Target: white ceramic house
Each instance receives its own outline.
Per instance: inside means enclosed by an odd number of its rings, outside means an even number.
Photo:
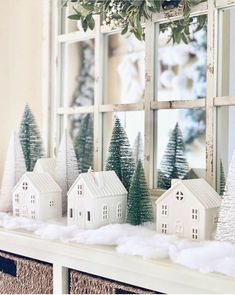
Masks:
[[[59,186],[50,175],[49,173],[44,173],[26,172],[19,181],[13,190],[13,215],[18,216],[25,217],[33,219],[46,220],[50,219],[59,218],[62,216],[62,198],[61,194],[62,192]]]
[[[80,174],[68,192],[68,225],[76,225],[82,229],[95,229],[110,223],[122,223],[126,220],[127,200],[127,192],[125,188],[114,171],[103,171],[101,172],[89,172]]]
[[[34,168],[34,172],[38,173],[42,173],[47,172],[55,179],[56,160],[57,159],[51,158],[40,158],[42,159],[38,159]]]
[[[212,237],[212,233],[215,231],[218,220],[218,213],[221,202],[221,198],[217,192],[203,179],[193,179],[189,180],[173,180],[171,188],[166,191],[156,202],[156,228],[158,233],[175,234],[180,237],[198,241],[210,239]]]

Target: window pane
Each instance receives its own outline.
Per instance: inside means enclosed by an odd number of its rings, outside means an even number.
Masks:
[[[157,73],[156,78],[158,82],[156,85],[156,97],[159,101],[174,100],[185,100],[201,98],[205,98],[206,94],[206,62],[207,40],[207,29],[205,25],[202,30],[195,32],[197,25],[196,18],[190,28],[191,32],[190,40],[189,44],[185,44],[182,40],[180,44],[174,44],[170,39],[170,33],[169,29],[163,32],[163,25],[160,26],[160,32],[158,40],[157,65]]]
[[[234,56],[235,48],[235,29],[234,25],[235,21],[235,8],[225,10],[221,10],[219,16],[219,28],[220,32],[219,33],[220,39],[218,43],[218,83],[219,81],[218,88],[218,96],[235,96],[235,85],[234,81],[235,71],[235,54]]]
[[[103,162],[104,168],[108,155],[108,151],[113,128],[116,117],[120,119],[121,123],[125,130],[129,140],[131,146],[133,151],[133,155],[136,160],[137,156],[137,149],[139,152],[139,156],[143,161],[144,151],[143,141],[144,139],[144,111],[130,111],[132,112],[105,113],[103,116],[103,133],[104,131],[103,138]]]
[[[107,44],[106,61],[105,81],[106,90],[105,96],[104,103],[110,104],[119,103],[135,103],[143,100],[144,94],[144,88],[145,64],[144,42],[138,41],[135,37],[131,36],[127,37],[120,34],[115,34],[111,35],[107,35],[106,40]]]
[[[81,172],[87,172],[90,167],[93,167],[93,114],[88,113],[90,114],[78,114],[71,116],[69,116],[69,128],[71,132],[71,136],[74,143],[74,147],[78,161],[78,165],[80,173]]]
[[[62,0],[60,0],[59,2],[58,0],[59,19],[59,26],[58,30],[59,34],[64,34],[78,31],[82,30],[83,32],[80,21],[72,20],[71,20],[67,17],[74,14],[76,14],[72,7],[72,4],[67,7],[67,8],[63,6],[64,1]]]
[[[92,105],[94,101],[94,40],[89,40],[87,41],[79,42],[68,44],[62,45],[61,56],[61,79],[60,83],[61,95],[61,106],[85,106]]]
[[[155,186],[164,189],[170,188],[171,178],[179,178],[184,179],[205,177],[206,162],[205,149],[205,109],[185,109],[183,110],[160,110],[155,112],[157,135],[155,139],[155,148],[157,167],[155,170],[156,175],[155,180],[156,181]]]
[[[227,176],[228,171],[230,162],[232,158],[232,155],[235,149],[235,138],[234,134],[235,118],[235,106],[228,107],[219,107],[217,111],[217,188],[218,192],[222,194],[224,190],[224,183]]]

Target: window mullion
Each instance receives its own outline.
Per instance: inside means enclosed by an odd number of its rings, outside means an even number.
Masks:
[[[150,189],[153,188],[154,171],[153,170],[153,124],[154,126],[153,117],[153,110],[151,110],[151,101],[154,96],[154,71],[155,65],[154,67],[155,61],[154,54],[155,54],[154,50],[155,46],[155,24],[150,20],[146,21],[145,38],[145,57],[146,55],[145,62],[145,125],[144,154],[145,152],[144,161],[144,165],[146,177],[148,181],[149,187]]]
[[[102,103],[103,91],[103,79],[102,70],[103,66],[104,58],[102,53],[104,49],[104,36],[101,32],[100,20],[100,16],[96,16],[95,19],[96,23],[95,42],[95,76],[94,99],[94,125],[93,129],[94,139],[93,137],[94,145],[94,161],[93,159],[94,166],[94,170],[98,171],[102,170],[102,137],[103,133],[102,124],[102,115],[99,110],[100,104]]]
[[[211,185],[215,186],[215,182],[216,150],[215,138],[216,130],[215,109],[213,103],[214,98],[215,94],[216,70],[216,65],[215,58],[216,60],[215,50],[217,27],[216,28],[217,22],[217,10],[215,9],[215,5],[214,1],[208,1],[208,31],[207,40],[208,44],[207,51],[207,88],[206,111],[206,179]]]

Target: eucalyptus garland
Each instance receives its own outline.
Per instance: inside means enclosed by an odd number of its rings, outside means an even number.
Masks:
[[[169,19],[168,23],[161,26],[160,30],[164,31],[170,28],[172,38],[174,43],[180,43],[181,41],[188,43],[190,35],[190,24],[194,21],[190,17],[192,6],[207,0],[65,0],[64,6],[72,5],[75,14],[70,15],[68,19],[76,20],[80,20],[85,32],[88,28],[92,30],[94,29],[95,25],[94,15],[101,15],[103,20],[103,25],[109,25],[112,27],[120,27],[122,30],[122,34],[133,33],[137,39],[142,40],[144,39],[144,28],[142,25],[142,20],[150,20],[153,13],[160,13],[162,10]],[[172,22],[170,19],[171,13],[175,9],[182,9],[183,14],[183,18],[180,20]],[[199,16],[196,30],[200,30],[206,23],[206,16]]]

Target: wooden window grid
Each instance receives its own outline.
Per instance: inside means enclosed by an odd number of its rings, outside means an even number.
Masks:
[[[107,27],[100,24],[100,17],[96,15],[96,30],[85,32],[79,31],[68,33],[59,34],[57,29],[59,21],[59,12],[57,0],[52,0],[51,4],[52,18],[50,35],[52,39],[50,79],[51,83],[50,92],[52,98],[51,105],[51,127],[48,133],[50,135],[50,150],[53,154],[59,142],[61,134],[64,128],[67,128],[69,115],[84,113],[92,113],[94,124],[94,170],[103,170],[102,147],[102,139],[103,135],[102,122],[102,115],[111,112],[120,112],[143,111],[145,115],[144,138],[144,147],[145,154],[144,167],[146,176],[152,196],[160,196],[163,190],[154,189],[155,185],[156,155],[154,151],[155,134],[154,127],[156,120],[155,111],[163,109],[182,109],[205,108],[206,112],[206,179],[212,186],[216,187],[216,173],[217,169],[216,158],[216,108],[222,106],[230,106],[235,105],[235,96],[218,96],[217,90],[215,86],[218,80],[217,77],[217,45],[219,30],[218,24],[219,10],[224,8],[235,7],[235,0],[218,0],[203,2],[193,7],[191,16],[196,16],[204,14],[208,15],[207,38],[207,87],[206,98],[194,100],[180,100],[158,101],[154,99],[155,95],[154,91],[155,75],[154,61],[157,45],[157,36],[159,28],[159,24],[169,22],[163,13],[153,15],[152,20],[147,20],[144,25],[146,34],[145,35],[145,95],[144,102],[127,104],[103,104],[104,91],[103,82],[103,72],[105,39],[107,35],[118,33],[122,30]],[[95,73],[94,104],[90,106],[75,107],[61,106],[59,102],[59,98],[61,94],[58,86],[61,82],[60,77],[61,70],[60,65],[60,52],[59,48],[64,44],[79,42],[91,39],[95,39]],[[171,21],[179,19],[183,16],[179,14],[170,18]]]

